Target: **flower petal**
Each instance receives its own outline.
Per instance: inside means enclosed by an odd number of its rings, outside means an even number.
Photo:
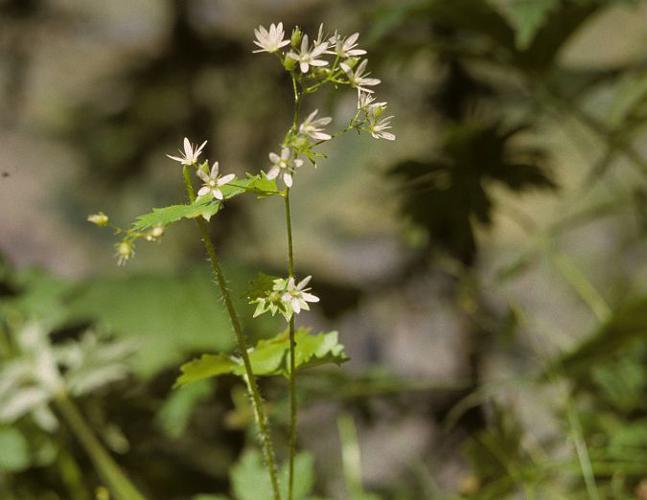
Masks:
[[[228,174],[218,179],[217,184],[218,186],[222,186],[232,181],[236,176],[235,174]]]
[[[280,168],[277,165],[270,169],[270,170],[266,175],[267,179],[271,180],[276,179],[280,172]]]

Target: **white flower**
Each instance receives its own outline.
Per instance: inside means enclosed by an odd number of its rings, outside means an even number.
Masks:
[[[357,46],[357,40],[359,36],[359,33],[354,33],[345,39],[339,34],[336,33],[329,41],[330,45],[335,49],[332,53],[336,54],[339,58],[346,59],[350,57],[354,57],[367,54],[366,50],[354,48]]]
[[[346,74],[352,87],[354,87],[363,92],[371,93],[374,91],[364,87],[378,85],[381,81],[375,78],[367,78],[371,73],[365,73],[365,71],[368,60],[364,59],[357,67],[354,72],[344,61],[340,65]]]
[[[269,154],[269,158],[273,165],[272,167],[266,175],[268,179],[272,180],[278,177],[282,173],[283,181],[287,187],[292,187],[293,183],[292,175],[295,169],[303,165],[303,160],[296,158],[292,158],[292,153],[289,147],[283,147],[280,156],[273,152]]]
[[[331,123],[332,119],[331,117],[325,117],[314,119],[318,112],[318,110],[313,111],[299,127],[299,133],[310,137],[315,140],[329,140],[332,136],[324,132],[323,131],[323,127]]]
[[[329,36],[324,34],[324,23],[321,23],[318,30],[318,34],[317,37],[313,42],[314,47],[316,47],[320,45],[324,42],[324,38],[326,38]]]
[[[374,102],[375,98],[369,93],[364,92],[360,91],[358,94],[358,103],[357,105],[358,109],[365,111],[369,116],[374,116],[382,112],[387,106],[387,102]]]
[[[269,31],[261,25],[254,31],[256,38],[253,43],[261,48],[251,52],[255,53],[265,52],[272,53],[289,44],[290,40],[284,40],[284,32],[282,23],[278,23],[278,25],[272,24],[270,26]]]
[[[288,279],[282,294],[281,299],[295,314],[299,314],[301,310],[309,310],[308,302],[313,303],[319,302],[319,298],[309,292],[310,288],[305,288],[311,279],[311,275],[307,277],[297,284],[295,284],[295,280],[293,276]]]
[[[390,121],[394,116],[389,116],[378,121],[374,120],[369,121],[368,129],[372,136],[377,139],[381,139],[381,138],[392,141],[396,139],[396,137],[393,133],[385,131],[391,128]]]
[[[219,164],[216,160],[213,165],[210,174],[201,169],[198,169],[197,174],[203,181],[204,183],[203,187],[198,191],[198,197],[205,196],[211,193],[215,199],[223,200],[224,196],[222,192],[219,188],[229,183],[235,178],[235,174],[230,174],[220,177],[219,176]]]
[[[198,147],[191,144],[189,140],[185,136],[183,146],[184,144],[184,152],[180,151],[181,157],[174,156],[166,154],[166,156],[174,160],[179,162],[183,165],[192,165],[197,162],[198,158],[207,142],[206,140]]]
[[[298,53],[290,51],[286,56],[297,61],[298,62],[302,73],[308,73],[310,66],[327,66],[329,62],[322,59],[318,59],[318,57],[325,53],[328,47],[328,42],[323,42],[319,45],[315,45],[311,50],[309,47],[309,40],[307,35],[304,35],[301,43],[301,47]]]

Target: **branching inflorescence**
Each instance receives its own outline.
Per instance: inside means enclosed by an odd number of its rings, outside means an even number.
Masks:
[[[181,165],[189,203],[157,209],[140,217],[127,229],[112,226],[108,217],[102,212],[88,216],[89,221],[100,226],[109,226],[122,237],[116,246],[119,264],[125,264],[134,254],[135,241],[142,238],[151,241],[160,240],[167,226],[182,219],[195,218],[238,343],[238,355],[205,355],[182,366],[177,385],[227,373],[241,376],[246,383],[252,404],[275,500],[281,498],[269,425],[256,380],[260,376],[284,375],[288,378],[290,406],[288,500],[293,497],[294,460],[296,449],[296,370],[328,362],[341,363],[347,359],[335,332],[311,334],[308,329],[295,329],[295,317],[320,300],[308,287],[311,276],[297,280],[295,272],[290,203],[290,191],[294,188],[296,172],[308,161],[315,166],[318,160],[326,157],[316,148],[348,131],[366,132],[376,139],[394,140],[395,136],[390,130],[391,116],[383,116],[387,108],[387,102],[376,102],[373,89],[381,81],[371,77],[367,69],[366,51],[358,47],[358,32],[346,37],[337,32],[327,35],[322,23],[315,38],[311,38],[297,27],[286,40],[282,23],[256,29],[255,52],[273,54],[290,75],[294,100],[293,120],[277,149],[270,153],[266,171],[259,174],[246,174],[245,179],[236,179],[234,174],[221,175],[219,162],[198,161],[207,141],[195,146],[186,137],[179,155],[166,155]],[[287,275],[283,277],[260,274],[250,287],[247,294],[250,303],[255,305],[254,318],[269,312],[272,316],[280,312],[287,324],[287,330],[251,348],[232,301],[207,224],[230,198],[248,192],[255,193],[258,197],[281,196],[284,201],[287,239]],[[333,123],[332,117],[320,116],[317,109],[311,110],[303,121],[300,116],[304,98],[326,86],[334,88],[351,87],[357,93],[357,106],[351,119],[344,127],[332,133],[325,129]],[[195,175],[201,183],[196,195],[194,187]]]

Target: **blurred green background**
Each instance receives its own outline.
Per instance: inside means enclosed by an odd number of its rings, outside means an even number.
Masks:
[[[320,22],[348,34],[358,31],[373,75],[383,80],[377,91],[394,115],[395,143],[348,135],[323,147],[328,159],[300,171],[292,201],[297,275],[313,275],[312,288],[322,300],[302,322],[321,330],[337,330],[352,360],[341,367],[315,369],[300,378],[301,498],[367,499],[542,498],[647,499],[647,146],[647,5],[637,0],[426,0],[408,1],[154,0],[97,2],[76,0],[0,0],[0,370],[15,361],[28,325],[39,322],[54,346],[77,341],[89,327],[108,341],[134,341],[133,354],[75,401],[98,436],[142,491],[151,499],[261,499],[266,492],[248,491],[258,469],[253,426],[241,382],[233,377],[172,390],[180,364],[199,354],[234,349],[227,318],[214,294],[206,260],[193,223],[176,224],[158,244],[139,243],[135,259],[124,268],[116,267],[112,235],[85,222],[87,214],[103,209],[120,226],[152,208],[183,201],[181,171],[163,155],[175,151],[185,134],[194,142],[209,141],[204,155],[239,176],[267,169],[267,152],[275,150],[292,118],[290,79],[271,56],[251,54],[254,27],[280,21],[315,34]],[[0,424],[0,499],[106,499],[102,481],[65,423],[50,426],[28,413]],[[242,197],[232,201],[210,226],[236,297],[258,271],[282,275],[286,262],[281,201]],[[284,381],[262,381],[281,461],[286,457],[288,411]],[[305,104],[342,124],[354,114],[354,92],[318,95]],[[248,329],[257,339],[277,332],[279,320],[248,323]],[[0,371],[0,414],[14,383]],[[244,318],[254,311],[240,300]]]

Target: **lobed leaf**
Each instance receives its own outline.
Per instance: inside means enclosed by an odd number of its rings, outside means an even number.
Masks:
[[[297,369],[303,369],[329,363],[341,364],[349,359],[344,351],[344,346],[338,342],[338,332],[319,333],[314,335],[310,334],[308,329],[300,328],[295,333],[295,365]],[[272,338],[259,341],[256,346],[248,350],[253,371],[259,376],[289,375],[289,333],[285,331]],[[243,376],[245,372],[242,360],[236,357],[219,354],[215,355],[205,354],[200,358],[186,363],[180,367],[181,373],[176,382],[176,387],[207,378],[228,374]]]
[[[144,231],[159,226],[166,226],[183,219],[190,219],[202,216],[208,219],[219,211],[222,207],[222,203],[210,196],[196,199],[192,204],[174,205],[162,208],[155,208],[150,213],[139,216],[131,226],[135,231]],[[262,175],[249,176],[244,179],[238,179],[220,188],[226,200],[248,191],[263,197],[276,195],[280,193],[275,181],[268,179]]]

